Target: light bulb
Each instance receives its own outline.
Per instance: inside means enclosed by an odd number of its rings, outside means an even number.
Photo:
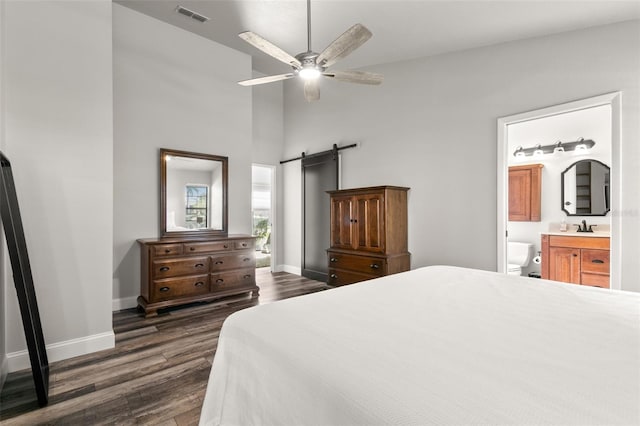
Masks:
[[[536,157],[541,157],[545,154],[544,153],[542,149],[540,144],[539,143],[536,147],[535,151],[533,152],[533,156]]]
[[[321,72],[318,69],[309,67],[311,68],[303,68],[299,71],[299,75],[302,79],[307,80],[311,80],[316,79],[320,76]]]

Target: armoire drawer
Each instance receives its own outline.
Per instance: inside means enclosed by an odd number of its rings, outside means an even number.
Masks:
[[[377,276],[355,272],[330,268],[329,267],[328,279],[327,284],[335,286],[339,286],[363,281],[375,278],[377,278]]]
[[[248,269],[235,270],[227,272],[214,273],[210,274],[211,290],[212,292],[228,290],[229,289],[238,288],[255,285],[255,269],[251,268],[246,268]]]
[[[202,257],[193,257],[173,259],[167,259],[157,260],[152,262],[152,279],[174,277],[185,275],[192,275],[206,273],[209,271],[209,257],[204,256]]]
[[[209,292],[209,275],[198,275],[179,278],[162,279],[153,281],[151,296],[152,302],[168,300],[205,294]]]
[[[383,276],[387,274],[386,260],[377,258],[358,255],[352,255],[328,251],[329,263],[329,267],[337,269],[347,270],[376,277]]]
[[[254,257],[250,251],[245,253],[224,255],[219,255],[211,256],[211,272],[223,271],[225,270],[243,268],[255,268],[255,255]]]

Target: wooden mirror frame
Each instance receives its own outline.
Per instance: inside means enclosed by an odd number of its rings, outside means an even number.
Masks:
[[[216,236],[228,236],[228,157],[215,155],[198,153],[160,148],[160,234],[162,238],[208,238]],[[176,157],[184,157],[196,159],[216,161],[222,163],[222,229],[215,229],[209,228],[190,231],[169,231],[167,227],[167,171],[166,160],[167,156]]]

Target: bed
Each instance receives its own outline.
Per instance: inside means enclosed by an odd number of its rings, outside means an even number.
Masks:
[[[200,419],[200,425],[505,425],[538,424],[571,425],[640,425],[640,295],[456,267],[432,266],[240,311],[227,318],[221,331]]]

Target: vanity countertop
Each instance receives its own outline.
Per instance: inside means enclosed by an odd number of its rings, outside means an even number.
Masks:
[[[549,231],[541,232],[542,235],[552,235],[562,236],[585,237],[610,237],[610,231],[579,232],[573,230],[569,231],[564,231],[566,232],[558,231]]]

